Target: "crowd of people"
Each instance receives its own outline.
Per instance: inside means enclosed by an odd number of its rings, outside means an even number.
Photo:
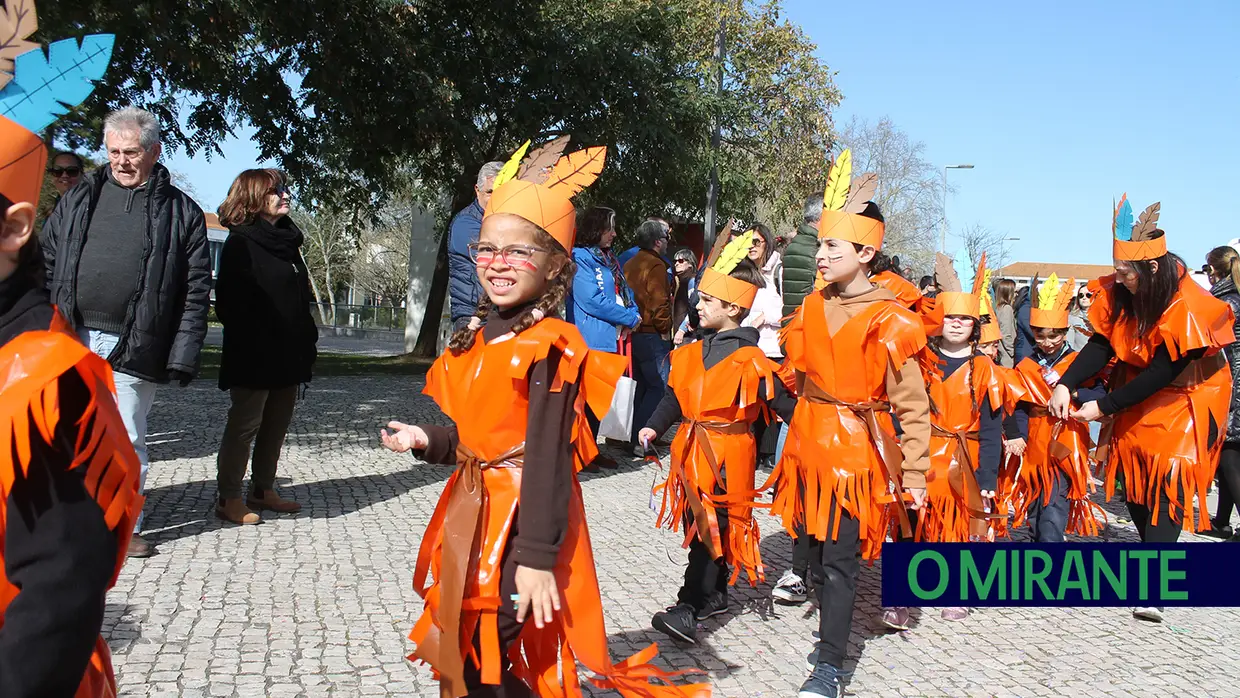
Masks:
[[[600,419],[615,408],[610,387],[627,371],[636,381],[631,438],[613,445],[638,457],[656,447],[670,450],[670,475],[651,493],[662,498],[656,525],[684,531],[688,565],[674,604],[652,617],[652,627],[678,641],[695,642],[700,622],[728,611],[728,587],[741,579],[764,583],[755,512],[768,506],[792,538],[792,565],[770,588],[778,603],[800,604],[816,593],[820,622],[800,697],[840,696],[860,562],[879,558],[884,541],[971,542],[1019,539],[1045,544],[1098,535],[1107,515],[1092,498],[1099,483],[1109,499],[1118,487],[1142,542],[1170,542],[1185,529],[1235,541],[1229,523],[1240,481],[1233,374],[1239,369],[1240,253],[1228,246],[1212,250],[1206,261],[1211,291],[1198,286],[1158,225],[1157,203],[1135,216],[1126,197],[1114,211],[1113,275],[1081,283],[1051,275],[1025,285],[939,254],[933,272],[918,279],[882,248],[886,221],[866,190],[867,174],[840,185],[834,168],[825,193],[809,197],[797,232],[780,240],[759,222],[727,229],[701,262],[692,249],[672,249],[672,227],[655,215],[638,225],[633,248],[615,255],[616,211],[599,207],[580,212],[576,231],[545,240],[546,211],[525,205],[528,189],[552,199],[542,182],[486,179],[504,165],[492,162],[479,175],[479,191],[506,192],[505,202],[490,201],[464,244],[485,298],[437,365],[428,391],[450,415],[469,413],[472,425],[445,429],[392,423],[382,439],[389,448],[461,465],[440,506],[445,513],[471,482],[508,481],[505,468],[521,467],[523,483],[498,490],[516,503],[479,541],[512,553],[495,579],[502,605],[495,613],[464,616],[474,631],[450,649],[430,641],[432,628],[455,630],[443,594],[434,583],[419,587],[428,605],[414,632],[419,657],[437,667],[464,667],[459,686],[471,695],[540,695],[535,668],[512,663],[546,641],[518,633],[527,618],[563,642],[566,663],[579,649],[556,615],[597,604],[596,586],[573,586],[562,575],[579,567],[563,550],[565,537],[586,535],[575,484],[551,488],[563,502],[525,485],[544,462],[529,455],[553,422],[578,471],[617,467],[597,449]],[[462,385],[451,376],[485,371],[491,354],[499,364],[518,366],[529,410],[477,421],[492,382]],[[423,560],[432,575],[464,550],[449,551],[446,520],[423,541]],[[591,669],[626,695],[658,695],[664,687],[633,690],[625,665]],[[909,608],[884,608],[880,621],[895,632],[909,630]],[[525,327],[544,329],[527,341],[548,348],[528,349],[508,341]],[[1206,493],[1217,474],[1220,498],[1213,518],[1206,511]],[[1159,623],[1162,607],[1133,608],[1133,617]],[[967,621],[969,608],[943,608],[945,620]],[[557,401],[541,395],[559,379],[566,394]],[[548,508],[569,513],[556,527],[545,522]],[[553,318],[550,299],[563,302],[566,322]],[[492,595],[464,581],[467,599]],[[512,432],[501,444],[478,433]],[[552,418],[551,403],[569,411]],[[536,562],[533,551],[556,554]]]
[[[655,525],[683,531],[688,564],[675,602],[652,618],[651,627],[679,641],[695,642],[699,623],[728,611],[731,584],[765,584],[756,513],[766,507],[792,538],[792,565],[770,590],[784,604],[818,596],[818,630],[799,697],[841,696],[860,562],[879,558],[885,541],[1002,541],[1024,526],[1037,543],[1098,534],[1100,510],[1091,498],[1097,474],[1110,497],[1119,485],[1141,542],[1175,542],[1184,529],[1232,539],[1229,520],[1240,497],[1240,410],[1236,410],[1240,252],[1224,245],[1206,256],[1209,292],[1194,282],[1159,225],[1157,203],[1135,216],[1126,196],[1113,212],[1113,273],[1078,287],[1053,275],[1019,291],[987,268],[942,257],[920,284],[884,249],[885,219],[872,199],[877,178],[833,166],[824,193],[809,197],[799,229],[782,244],[759,222],[727,230],[703,256],[670,248],[671,225],[654,215],[637,226],[635,248],[615,256],[616,211],[598,206],[579,213],[572,198],[593,183],[607,163],[602,145],[569,152],[565,136],[478,173],[475,201],[451,225],[453,337],[427,375],[425,391],[452,421],[451,427],[390,422],[379,434],[383,447],[455,467],[423,536],[412,579],[425,608],[411,630],[415,658],[432,665],[443,696],[579,696],[579,661],[595,686],[631,697],[707,696],[711,688],[655,666],[655,645],[617,663],[611,656],[578,471],[617,466],[599,453],[598,436],[625,373],[635,380],[629,434],[618,434],[621,448],[643,455],[672,429],[669,475],[650,493],[662,499]],[[3,420],[0,695],[110,696],[116,691],[107,645],[100,633],[107,593],[127,559],[153,553],[140,534],[147,471],[146,424],[158,386],[194,380],[206,331],[211,285],[203,211],[160,164],[160,123],[147,111],[129,107],[110,114],[103,125],[107,164],[86,173],[81,157],[49,154],[38,135],[54,115],[33,109],[0,124],[0,399]],[[254,168],[238,175],[217,213],[231,232],[222,252],[215,305],[225,333],[219,384],[232,400],[219,452],[217,516],[240,525],[258,523],[261,511],[296,512],[300,507],[274,491],[275,470],[300,387],[312,377],[316,340],[300,231],[290,218],[288,185],[278,171]],[[36,233],[44,174],[51,174],[60,197]],[[880,621],[896,632],[909,630],[908,608],[885,608]],[[1221,497],[1213,519],[1206,510],[1206,492],[1217,475]],[[1133,616],[1160,622],[1164,609],[1141,606]],[[969,608],[945,608],[943,618],[966,622]]]

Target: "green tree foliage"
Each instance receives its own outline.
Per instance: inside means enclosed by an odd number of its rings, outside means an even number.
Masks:
[[[40,6],[39,37],[47,39],[104,31],[118,34],[113,66],[92,100],[58,125],[58,136],[74,146],[98,145],[100,117],[109,109],[128,104],[144,105],[163,120],[167,144],[191,152],[218,152],[216,144],[244,122],[254,126],[260,151],[290,173],[303,203],[373,214],[410,173],[459,209],[470,201],[475,171],[485,161],[503,158],[526,137],[539,141],[568,132],[577,146],[606,144],[610,161],[599,183],[583,200],[616,207],[626,230],[651,213],[699,216],[713,153],[708,145],[716,116],[723,129],[721,210],[782,220],[822,181],[831,125],[829,111],[839,100],[827,67],[811,55],[815,47],[798,28],[780,19],[779,2],[747,3],[727,0],[288,0],[278,3],[226,0],[173,3],[136,0],[81,0]],[[720,19],[726,19],[730,46],[723,95],[717,94],[712,51]],[[447,267],[441,260],[427,314],[429,327],[443,301]]]

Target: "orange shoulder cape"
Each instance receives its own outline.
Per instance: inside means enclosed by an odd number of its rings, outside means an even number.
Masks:
[[[1131,318],[1123,317],[1113,323],[1111,318],[1116,282],[1114,274],[1091,281],[1089,287],[1095,294],[1095,300],[1089,311],[1089,319],[1095,330],[1108,338],[1120,360],[1139,367],[1147,366],[1159,344],[1165,345],[1173,361],[1188,352],[1205,347],[1209,356],[1235,341],[1233,330],[1234,319],[1230,306],[1225,302],[1215,298],[1197,284],[1188,274],[1184,274],[1174,298],[1158,322],[1155,331],[1144,337],[1136,337],[1136,324]]]

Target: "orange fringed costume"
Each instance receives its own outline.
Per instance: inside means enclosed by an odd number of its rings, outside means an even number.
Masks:
[[[485,343],[479,337],[467,353],[442,355],[428,373],[425,391],[456,424],[459,436],[458,470],[450,477],[422,540],[413,585],[425,601],[425,610],[409,636],[418,646],[411,658],[425,660],[438,672],[443,697],[466,695],[461,672],[466,661],[478,665],[484,684],[500,684],[501,675],[496,609],[508,600],[500,598],[501,561],[517,514],[528,413],[528,374],[534,363],[546,358],[553,347],[561,353],[553,390],[573,381],[579,385],[574,445],[577,470],[597,454],[584,411],[587,404],[597,414],[607,413],[616,381],[624,373],[625,359],[614,355],[589,351],[577,328],[560,320],[548,317],[512,338]],[[541,630],[527,622],[507,652],[513,674],[531,686],[536,696],[556,698],[581,694],[576,665],[578,661],[597,676],[591,682],[626,696],[662,697],[708,695],[706,686],[655,686],[648,679],[671,677],[648,663],[656,651],[653,645],[622,663],[611,663],[599,591],[580,488],[574,475],[567,526],[554,571],[564,610]],[[480,637],[481,654],[476,654],[472,643],[476,633]],[[428,571],[435,581],[427,585]]]
[[[927,503],[918,518],[918,540],[928,542],[967,542],[971,537],[989,537],[986,531],[991,523],[1001,520],[998,512],[985,512],[975,474],[979,457],[980,406],[987,396],[993,408],[1009,413],[1015,408],[1015,401],[1023,393],[1002,378],[997,366],[987,357],[975,355],[970,364],[962,367],[946,378],[934,375],[929,382],[930,397],[937,410],[932,416],[932,429],[930,445],[931,470],[927,478]]]
[[[696,534],[715,560],[721,557],[733,567],[729,583],[734,584],[743,568],[752,585],[765,579],[759,549],[760,533],[753,515],[756,446],[751,428],[766,408],[763,397],[770,399],[779,368],[756,346],[742,347],[708,370],[703,363],[703,343],[699,342],[676,349],[671,355],[669,385],[679,403],[684,418],[672,442],[672,463],[657,524],[676,530],[688,512],[693,522],[686,534],[686,544]],[[717,508],[726,508],[727,522],[725,539],[721,540]],[[766,389],[766,396],[758,395],[762,384]]]
[[[30,466],[31,442],[36,439],[50,444],[62,417],[57,389],[62,375],[75,371],[90,393],[86,410],[77,423],[77,453],[72,467],[85,469],[84,487],[102,509],[107,528],[116,535],[116,564],[108,588],[114,585],[127,555],[128,543],[144,499],[138,492],[138,462],[115,403],[111,366],[79,342],[61,315],[56,312],[49,330],[23,333],[0,349],[0,459],[0,524],[7,520],[7,503],[16,478]],[[108,644],[99,635],[75,698],[103,698],[117,695]],[[3,559],[0,555],[0,625],[4,611],[21,591],[4,576]],[[38,432],[28,431],[32,417]]]
[[[791,534],[802,521],[808,534],[823,541],[837,538],[839,514],[843,510],[860,521],[862,556],[869,561],[877,558],[884,540],[893,497],[888,490],[901,491],[901,455],[881,416],[888,411],[887,377],[913,359],[921,365],[923,374],[934,373],[935,359],[928,349],[920,318],[900,306],[894,295],[882,288],[871,293],[874,301],[850,319],[841,317],[837,299],[818,293],[809,296],[780,335],[789,361],[804,380],[781,460],[772,476],[778,483],[772,513],[781,517],[783,525]],[[834,512],[835,527],[828,528]]]
[[[913,283],[893,271],[884,271],[870,276],[871,282],[892,292],[898,302],[906,308],[916,313],[920,313],[924,302],[927,300]]]
[[[1226,426],[1232,383],[1221,349],[1234,341],[1231,308],[1202,288],[1183,272],[1177,293],[1151,333],[1138,337],[1135,321],[1126,316],[1112,324],[1111,311],[1116,280],[1113,274],[1089,283],[1096,297],[1088,317],[1095,330],[1109,340],[1118,361],[1110,382],[1113,391],[1148,366],[1158,346],[1165,346],[1173,361],[1196,349],[1206,349],[1204,357],[1193,362],[1173,383],[1143,402],[1114,415],[1105,465],[1107,499],[1113,495],[1117,473],[1122,470],[1125,498],[1151,508],[1151,523],[1157,524],[1160,514],[1160,493],[1165,489],[1173,510],[1169,514],[1184,521],[1185,526],[1199,531],[1210,527],[1205,500],[1223,442],[1221,437],[1209,444],[1210,421],[1220,430]],[[1198,514],[1195,524],[1190,523],[1194,495],[1198,498]],[[1099,447],[1108,445],[1105,430]]]
[[[1075,420],[1060,420],[1052,418],[1046,411],[1053,390],[1037,361],[1027,357],[1015,369],[1026,392],[1021,399],[1034,407],[1029,410],[1027,445],[1012,494],[1014,514],[1013,527],[1024,526],[1029,508],[1034,501],[1040,498],[1044,506],[1049,504],[1057,472],[1067,479],[1067,495],[1069,511],[1066,533],[1084,536],[1096,536],[1099,532],[1095,510],[1106,520],[1105,512],[1088,498],[1094,490],[1089,455],[1092,444],[1088,424]],[[1050,368],[1059,376],[1064,375],[1078,354],[1070,351]]]

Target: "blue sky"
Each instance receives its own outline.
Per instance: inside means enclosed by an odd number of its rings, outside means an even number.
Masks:
[[[1220,210],[1235,200],[1240,159],[1240,47],[1240,2],[1221,0],[1182,2],[912,2],[857,3],[787,0],[786,12],[818,45],[818,55],[832,68],[845,99],[835,117],[840,125],[854,115],[868,120],[890,117],[897,127],[926,144],[928,159],[936,165],[971,163],[976,169],[949,173],[955,192],[947,202],[952,231],[977,222],[1020,239],[1011,243],[1013,260],[1109,264],[1111,201],[1126,191],[1138,211],[1154,201],[1162,201],[1162,226],[1168,231],[1170,247],[1198,269],[1208,249],[1240,236],[1236,218]],[[223,143],[224,158],[168,156],[169,164],[192,180],[204,208],[215,209],[237,172],[253,165],[258,151],[248,142],[250,131],[238,129],[239,138]]]

